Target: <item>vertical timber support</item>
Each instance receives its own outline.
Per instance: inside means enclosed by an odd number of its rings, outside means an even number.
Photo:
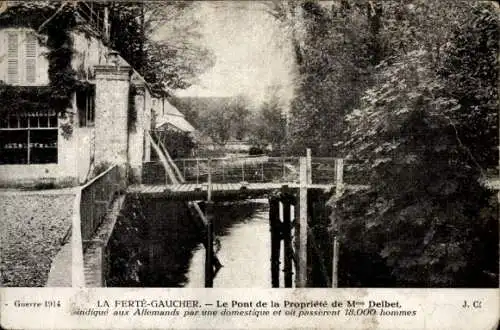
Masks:
[[[291,288],[293,284],[293,253],[291,231],[291,208],[290,193],[287,186],[282,186],[282,196],[281,200],[283,207],[283,228],[284,254],[284,284],[286,288]]]
[[[213,209],[213,201],[207,201],[205,206],[206,220],[207,218],[206,230],[205,263],[205,288],[213,288],[213,279],[214,275],[213,266]]]
[[[301,156],[300,160],[299,189],[299,215],[296,239],[298,239],[296,255],[297,255],[296,287],[301,288],[306,287],[307,283],[307,225],[308,210],[307,203],[307,182],[308,178],[307,169],[307,159]]]
[[[208,165],[208,178],[207,197],[207,201],[205,209],[206,217],[207,221],[206,228],[206,233],[205,260],[205,288],[212,288],[213,286],[214,271],[213,270],[213,256],[214,252],[213,247],[213,205],[211,193],[212,188],[211,177],[211,168],[210,170],[211,162],[209,158]]]
[[[343,192],[343,174],[344,160],[340,158],[335,160],[335,171],[336,175],[335,188],[335,202],[342,196]],[[338,272],[339,250],[339,244],[338,239],[336,234],[334,234],[333,239],[333,243],[332,276],[332,287],[337,289],[338,285]]]
[[[306,150],[307,168],[307,182],[308,184],[312,184],[312,162],[311,149],[307,148]]]
[[[281,242],[281,222],[279,218],[279,200],[275,196],[269,197],[269,203],[270,207],[269,212],[270,229],[271,235],[271,280],[273,288],[279,288],[279,273]]]

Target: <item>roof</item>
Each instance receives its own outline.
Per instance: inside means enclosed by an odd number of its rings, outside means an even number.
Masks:
[[[164,115],[158,118],[156,128],[159,128],[167,126],[172,126],[184,132],[194,132],[196,129],[186,120],[184,115],[176,108],[165,99],[163,99]]]
[[[195,128],[182,116],[170,115],[171,114],[166,114],[160,118],[156,127],[157,128],[172,126],[184,132],[194,132]]]

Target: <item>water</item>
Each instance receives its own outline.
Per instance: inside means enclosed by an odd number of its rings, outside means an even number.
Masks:
[[[242,219],[219,232],[215,229],[221,244],[221,248],[217,255],[224,266],[218,273],[214,280],[214,287],[223,288],[271,288],[270,253],[269,207],[267,199],[259,199],[250,201],[255,208],[253,214],[248,214]],[[192,257],[187,275],[188,280],[185,287],[200,288],[204,287],[204,269],[205,251],[201,243],[194,252]],[[217,227],[215,221],[213,226]]]

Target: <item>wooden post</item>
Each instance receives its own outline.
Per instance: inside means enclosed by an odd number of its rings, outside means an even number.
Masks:
[[[275,197],[269,197],[269,215],[271,238],[271,282],[273,288],[279,288],[279,269],[280,261],[281,239],[281,232],[279,214],[279,200]]]
[[[308,184],[312,184],[312,162],[311,149],[309,148],[306,149],[307,168],[307,182]]]
[[[300,227],[299,217],[300,219],[300,213],[299,198],[298,193],[294,198],[294,248],[296,259],[294,260],[295,272],[297,275],[299,271],[298,259],[297,261],[298,252],[300,249],[300,242],[298,238],[299,236],[300,230],[299,225]]]
[[[104,39],[107,41],[109,41],[110,36],[109,19],[109,10],[107,4],[104,8],[104,17],[103,21],[104,31]]]
[[[335,171],[336,175],[335,188],[335,202],[342,196],[343,192],[343,168],[344,164],[343,159],[340,158],[335,160]],[[339,250],[339,245],[337,236],[334,233],[332,245],[333,243],[332,270],[332,287],[338,287],[338,272]],[[334,225],[332,222],[332,226]]]
[[[27,144],[27,164],[31,164],[31,145],[30,130],[27,130],[27,137],[28,135]],[[29,123],[29,118],[28,121]]]
[[[183,177],[185,180],[186,176],[186,161],[187,160],[183,159]]]
[[[262,176],[261,179],[262,177],[262,182],[264,182],[264,177],[265,179],[264,174],[264,162],[262,162],[261,165]]]
[[[299,190],[299,213],[298,234],[297,239],[299,240],[298,245],[298,251],[296,251],[297,259],[297,264],[296,287],[301,288],[306,287],[307,283],[307,225],[308,227],[307,218],[308,213],[307,200],[307,159],[301,156],[300,161]]]
[[[338,285],[338,256],[339,246],[338,241],[336,236],[334,236],[333,245],[333,251],[332,270],[332,287],[337,289]]]
[[[291,229],[290,204],[290,198],[287,186],[283,186],[282,191],[282,196],[281,200],[283,207],[283,227],[284,253],[284,284],[286,288],[291,288],[293,284],[293,272],[292,265],[293,258],[292,254],[293,254],[291,234]]]
[[[213,264],[213,221],[213,202],[209,200],[205,204],[205,210],[207,222],[206,229],[205,260],[205,288],[213,288],[213,279],[214,275]]]
[[[211,160],[209,157],[208,162],[208,168],[207,191],[207,201],[211,201],[212,199],[212,184],[211,167]]]
[[[222,163],[222,181],[225,182],[225,160],[222,159],[221,161]]]
[[[285,180],[286,175],[285,166],[285,159],[282,155],[282,169],[283,171],[282,180]]]
[[[335,196],[337,199],[340,198],[343,193],[344,184],[343,181],[343,173],[344,161],[342,158],[339,158],[335,159],[335,171],[336,175],[335,190]]]
[[[199,183],[199,177],[200,173],[199,164],[199,160],[200,159],[196,158],[196,164],[197,168],[196,181],[198,185]]]
[[[245,175],[244,166],[245,162],[246,161],[242,160],[242,181],[245,181]]]

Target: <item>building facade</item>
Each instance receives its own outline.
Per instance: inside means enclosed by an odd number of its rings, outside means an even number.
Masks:
[[[86,88],[72,93],[69,106],[63,114],[52,109],[49,101],[29,102],[24,107],[22,97],[12,105],[12,109],[5,109],[0,114],[0,186],[36,184],[40,182],[49,182],[61,185],[73,185],[83,183],[95,174],[95,169],[119,163],[134,181],[139,181],[143,162],[150,160],[150,145],[146,135],[151,128],[152,95],[147,83],[122,57],[107,46],[99,33],[93,33],[90,27],[71,30],[72,50],[71,65],[79,81],[84,83]],[[50,63],[46,37],[32,28],[20,26],[0,26],[0,102],[12,101],[5,90],[20,91],[36,96],[40,91],[49,90],[49,77]]]

